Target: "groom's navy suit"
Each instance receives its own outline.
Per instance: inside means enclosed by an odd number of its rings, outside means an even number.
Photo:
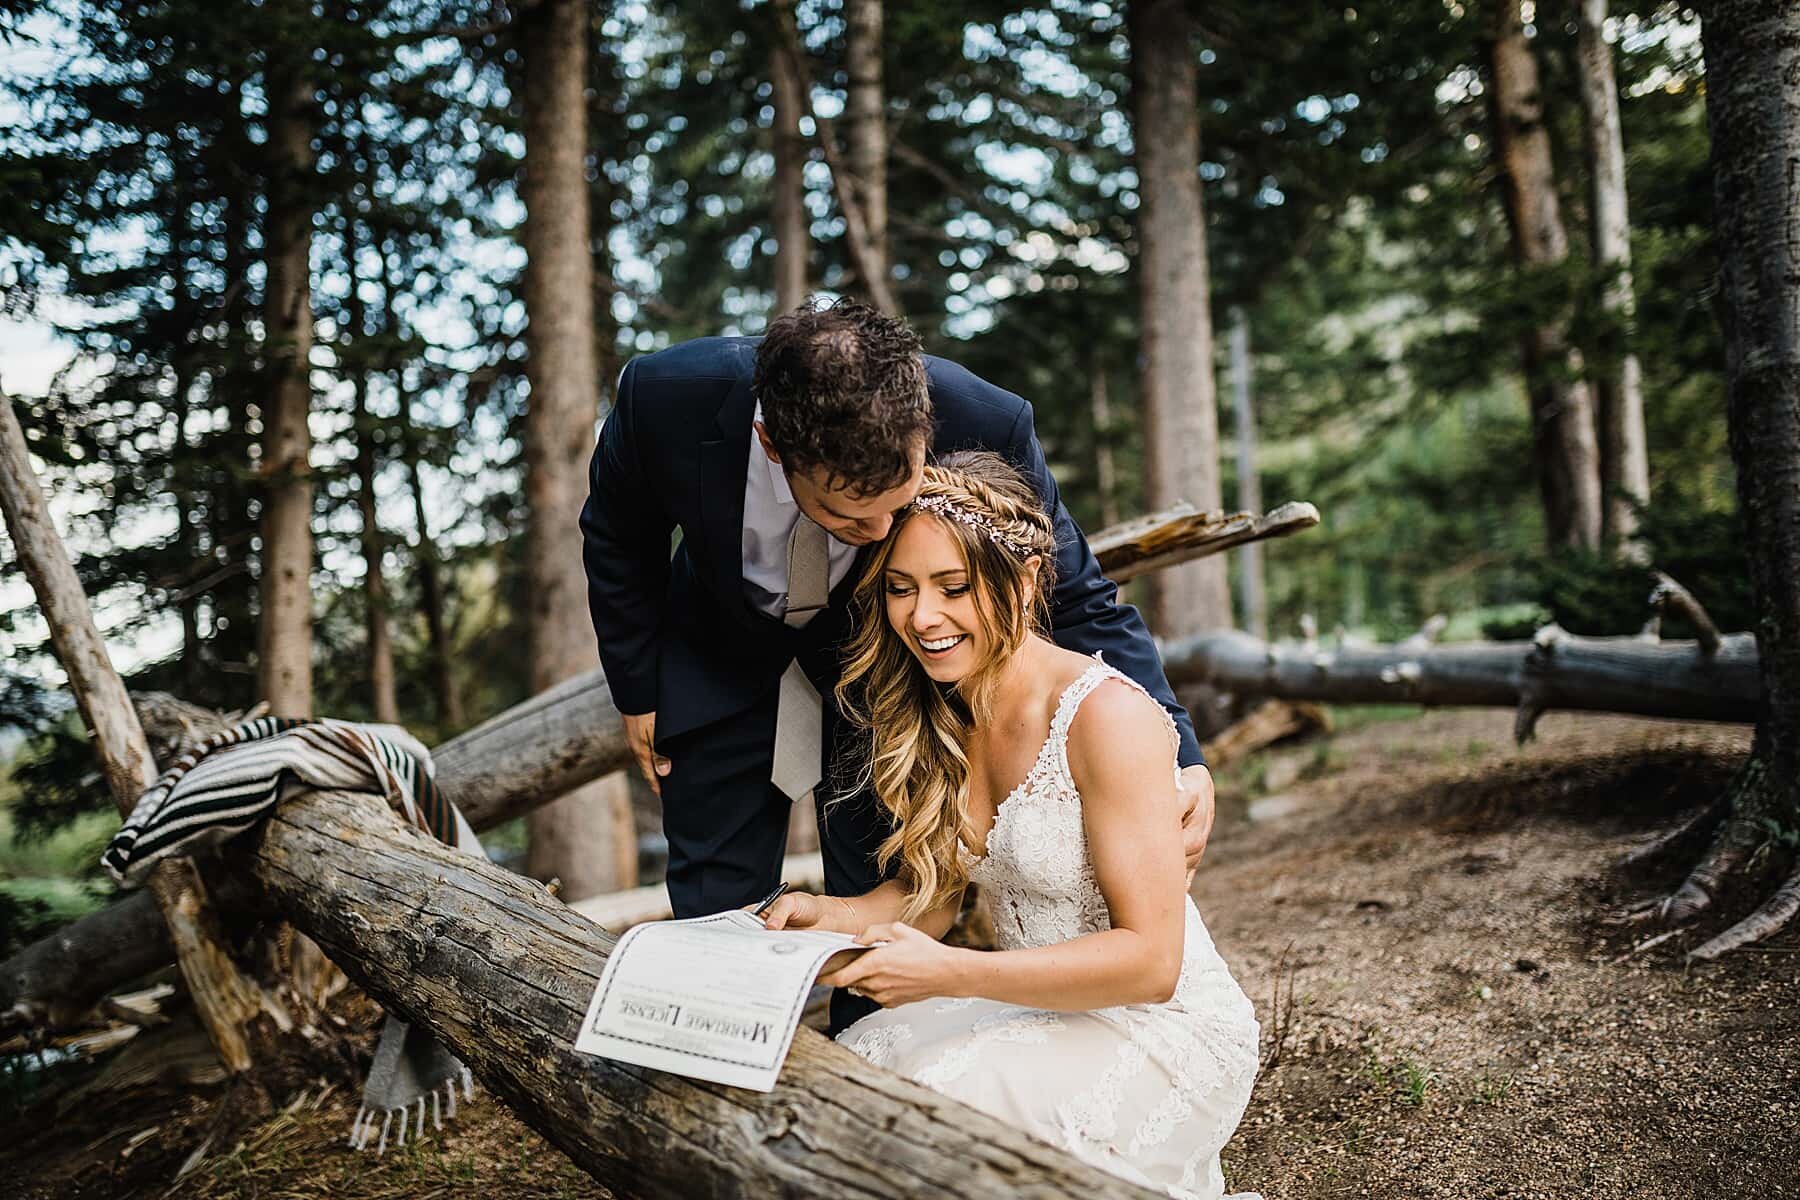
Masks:
[[[753,902],[777,883],[791,804],[769,782],[779,678],[797,657],[825,700],[825,747],[829,761],[837,723],[831,697],[839,673],[838,648],[849,632],[847,602],[858,573],[854,568],[832,592],[832,605],[797,631],[751,606],[746,597],[741,546],[755,398],[752,387],[756,338],[721,337],[686,342],[628,363],[592,460],[589,498],[581,516],[590,608],[612,697],[621,713],[656,712],[656,748],[673,762],[661,788],[670,855],[668,887],[676,916],[693,916]],[[1052,610],[1055,641],[1081,653],[1103,652],[1107,661],[1142,684],[1176,717],[1182,766],[1202,761],[1191,723],[1166,683],[1155,647],[1135,609],[1116,603],[1116,587],[1106,579],[1059,498],[1024,401],[944,359],[925,358],[935,422],[933,456],[967,448],[1001,452],[1030,479],[1054,515],[1059,549]],[[828,760],[817,795],[828,891],[854,896],[880,882],[872,854],[888,830],[885,819],[867,793],[829,806],[834,775]]]

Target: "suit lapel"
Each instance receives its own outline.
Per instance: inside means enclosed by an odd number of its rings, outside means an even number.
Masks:
[[[713,438],[701,442],[699,471],[704,557],[708,572],[727,611],[749,623],[756,618],[743,596],[742,544],[746,480],[755,403],[750,378],[740,376],[718,411]]]

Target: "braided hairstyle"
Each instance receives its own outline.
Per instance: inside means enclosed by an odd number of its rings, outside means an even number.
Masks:
[[[899,515],[889,536],[876,548],[857,583],[852,603],[855,624],[836,694],[841,711],[862,736],[852,740],[838,774],[840,799],[870,787],[893,826],[878,851],[878,863],[884,871],[896,860],[909,897],[901,918],[909,921],[956,898],[969,880],[957,848],[979,838],[968,816],[968,742],[972,730],[991,716],[994,689],[1006,663],[1033,634],[1049,635],[1049,596],[1054,586],[1056,540],[1052,520],[1032,486],[999,454],[957,451],[927,467],[916,501]],[[967,571],[987,656],[967,676],[948,687],[932,680],[886,618],[885,574],[899,531],[914,520],[935,520],[958,546]]]

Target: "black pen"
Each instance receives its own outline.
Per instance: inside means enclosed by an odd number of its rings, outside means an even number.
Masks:
[[[783,881],[778,887],[764,898],[755,908],[752,915],[759,918],[783,895],[792,888],[788,882]]]

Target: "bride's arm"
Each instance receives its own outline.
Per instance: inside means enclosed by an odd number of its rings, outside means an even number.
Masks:
[[[1173,774],[1168,728],[1149,700],[1124,684],[1106,683],[1086,699],[1073,725],[1068,749],[1071,772],[1081,793],[1089,854],[1114,927],[1055,945],[1017,951],[981,952],[947,948],[901,926],[871,927],[868,936],[890,942],[843,968],[830,982],[855,986],[887,1006],[932,996],[975,996],[1032,1007],[1071,1011],[1168,1000],[1173,994],[1181,969],[1185,926],[1185,867],[1180,836],[1181,810]]]

